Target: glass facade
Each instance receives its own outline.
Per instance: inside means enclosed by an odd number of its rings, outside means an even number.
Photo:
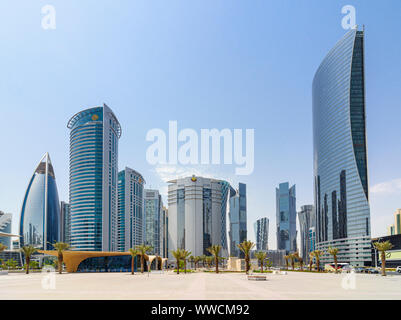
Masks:
[[[67,126],[70,130],[70,181],[71,245],[76,250],[103,251],[116,251],[118,239],[117,231],[118,215],[117,209],[118,141],[121,135],[121,127],[111,109],[104,105],[81,111],[71,118]]]
[[[49,250],[53,249],[52,244],[60,239],[60,206],[54,171],[48,153],[46,153],[35,170],[30,180],[23,200],[20,223],[20,246],[31,245],[35,248]]]
[[[61,201],[61,206],[60,204],[61,212],[61,229],[60,240],[63,242],[70,244],[71,238],[71,223],[70,210],[70,206],[68,203]]]
[[[130,272],[131,268],[132,256],[130,255],[125,255],[121,256],[113,256],[95,257],[91,257],[84,260],[80,263],[77,269],[77,272]],[[136,256],[134,262],[134,271],[135,273],[140,265],[139,256]]]
[[[133,169],[125,168],[125,170],[119,172],[118,177],[118,251],[123,252],[142,244],[144,231],[143,228],[144,222],[143,215],[143,200],[144,184],[145,182],[142,175]]]
[[[310,235],[310,229],[315,226],[315,213],[312,205],[305,205],[301,207],[301,211],[298,212],[298,217],[300,229],[300,254],[306,263],[309,259],[309,255],[311,242]]]
[[[295,184],[290,189],[288,181],[280,184],[278,189],[276,187],[276,216],[277,238],[277,250],[286,250],[287,253],[297,251],[296,236],[297,235],[296,228],[296,195]]]
[[[256,250],[268,250],[268,239],[269,223],[269,219],[265,217],[265,218],[258,219],[254,224],[254,228],[256,244]]]
[[[229,216],[230,226],[229,230],[230,248],[229,252],[230,256],[243,258],[243,253],[239,250],[238,245],[239,244],[247,239],[247,217],[246,194],[246,184],[239,183],[239,187],[237,192],[235,196],[230,197],[230,212]]]
[[[346,262],[356,265],[367,265],[371,264],[370,249],[370,215],[368,185],[367,160],[364,65],[364,31],[359,31],[355,28],[348,32],[334,47],[327,55],[317,70],[313,82],[313,126],[314,148],[314,190],[316,221],[316,247],[325,251],[330,246],[340,248],[339,261]],[[322,259],[322,263],[328,262],[331,258],[327,253]]]
[[[12,220],[12,214],[10,213],[5,213],[1,211],[0,212],[0,232],[7,233],[11,234]],[[7,246],[8,249],[11,250],[11,238],[9,237],[0,237],[0,243],[6,246]]]
[[[162,201],[161,196],[157,190],[145,189],[144,205],[145,219],[145,244],[152,246],[152,253],[158,255],[162,255],[161,249],[160,236],[160,232],[162,212]]]

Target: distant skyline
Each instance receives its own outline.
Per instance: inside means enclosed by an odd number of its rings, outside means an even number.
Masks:
[[[60,200],[68,202],[69,133],[67,122],[76,113],[84,109],[106,103],[113,111],[121,124],[122,134],[119,144],[119,172],[127,166],[141,173],[146,181],[145,189],[159,189],[166,204],[167,181],[179,177],[197,175],[228,180],[234,188],[240,182],[247,183],[248,238],[254,240],[253,224],[258,218],[269,217],[269,248],[276,249],[275,187],[284,181],[296,186],[297,212],[302,205],[313,204],[312,104],[311,97],[313,76],[327,53],[346,32],[341,25],[343,5],[356,7],[356,24],[365,26],[367,137],[372,237],[386,235],[388,225],[393,223],[395,210],[401,207],[401,150],[397,146],[401,136],[400,118],[401,44],[394,36],[401,30],[400,1],[375,2],[371,1],[253,1],[187,2],[172,0],[167,2],[123,1],[117,5],[104,1],[51,1],[56,10],[56,30],[44,30],[41,26],[41,9],[47,2],[26,0],[17,2],[5,1],[0,4],[0,10],[6,13],[0,22],[0,34],[3,40],[0,63],[3,76],[0,82],[2,131],[0,138],[0,210],[13,214],[12,232],[17,234],[22,201],[30,178],[39,158],[47,151],[51,154]],[[146,160],[146,151],[150,144],[145,138],[148,131],[156,127],[168,132],[169,120],[178,122],[178,129],[191,128],[198,132],[203,128],[255,129],[255,161],[253,174],[240,177],[234,174],[236,165],[150,165]]]

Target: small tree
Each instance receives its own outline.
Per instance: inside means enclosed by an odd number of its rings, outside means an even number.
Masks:
[[[179,274],[180,262],[182,258],[182,254],[181,249],[176,249],[178,250],[172,251],[171,252],[173,256],[176,260],[177,271],[177,275]]]
[[[335,267],[335,273],[339,272],[338,271],[338,263],[337,256],[339,249],[334,247],[329,247],[328,249],[328,253],[333,256]]]
[[[38,250],[31,245],[27,245],[29,246],[23,246],[21,249],[21,253],[22,251],[25,257],[25,262],[26,274],[29,274],[29,269],[31,256]]]
[[[286,270],[290,269],[289,268],[289,265],[290,255],[285,255],[284,257],[286,265]]]
[[[56,243],[52,244],[54,248],[58,253],[58,268],[59,274],[62,274],[63,256],[63,252],[69,249],[69,244],[64,242],[54,242]]]
[[[313,251],[314,256],[316,259],[316,268],[319,273],[320,267],[320,258],[323,254],[323,251],[319,250],[314,250],[316,251]]]
[[[212,245],[211,247],[207,248],[207,251],[213,255],[215,263],[216,273],[219,273],[218,265],[219,259],[219,254],[222,247],[220,246],[222,245]]]
[[[245,240],[241,243],[237,245],[240,250],[244,253],[245,258],[246,270],[246,274],[248,274],[250,267],[250,253],[252,249],[253,249],[255,245],[253,242]]]
[[[131,248],[130,247],[129,251],[132,257],[131,262],[131,274],[134,275],[134,265],[135,261],[134,261],[136,256],[140,255],[140,254],[139,250],[138,250]]]
[[[201,261],[201,257],[200,256],[196,256],[194,259],[195,271],[197,267],[199,262]]]
[[[183,263],[184,261],[184,273],[188,273],[186,272],[187,270],[187,261],[189,256],[190,258],[191,252],[184,249],[181,250],[182,258],[181,256]]]
[[[295,270],[295,261],[297,257],[297,254],[295,253],[290,253],[289,256],[289,258],[291,261],[292,270]]]
[[[261,273],[263,273],[263,268],[264,262],[267,256],[267,253],[265,252],[260,251],[255,253],[255,256],[259,262],[261,267]]]
[[[381,270],[382,276],[386,276],[385,265],[386,267],[386,251],[387,251],[394,247],[393,246],[390,242],[391,241],[387,241],[383,242],[375,242],[374,245],[375,247],[380,253],[382,264]]]
[[[309,271],[312,271],[313,262],[314,256],[313,251],[309,253]]]
[[[16,268],[18,264],[17,261],[14,260],[14,259],[10,259],[6,261],[5,264],[10,271],[11,268],[11,270]]]
[[[143,244],[141,245],[136,246],[136,250],[138,250],[139,254],[141,257],[141,273],[145,272],[144,271],[144,267],[145,257],[153,248],[152,246]]]

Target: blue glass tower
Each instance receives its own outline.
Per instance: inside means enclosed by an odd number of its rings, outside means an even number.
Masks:
[[[48,152],[41,159],[32,176],[29,182],[23,201],[20,219],[20,246],[31,245],[39,249],[49,250],[53,248],[51,244],[60,240],[60,206],[54,171]]]
[[[229,220],[229,234],[230,246],[229,255],[231,256],[243,258],[244,256],[243,252],[239,250],[237,245],[248,239],[247,238],[247,216],[246,193],[246,184],[239,183],[239,187],[237,191],[235,196],[230,197]]]
[[[347,262],[356,265],[367,265],[371,264],[370,243],[370,215],[368,185],[367,152],[365,110],[364,48],[364,32],[354,28],[343,37],[326,56],[316,72],[313,82],[313,128],[314,150],[314,196],[316,215],[316,247],[321,250],[326,251],[329,246],[339,248],[339,262]],[[327,254],[321,258],[324,264],[332,258]]]
[[[286,250],[287,253],[297,251],[296,236],[297,234],[296,229],[296,203],[295,184],[290,189],[288,181],[280,184],[278,189],[276,187],[276,208],[277,238],[277,249],[282,250]]]
[[[105,105],[84,110],[74,115],[69,121],[67,126],[70,130],[70,204],[71,226],[71,246],[77,250],[102,251],[117,251],[118,245],[118,213],[117,206],[118,154],[118,141],[121,135],[121,127],[116,117],[110,108]]]

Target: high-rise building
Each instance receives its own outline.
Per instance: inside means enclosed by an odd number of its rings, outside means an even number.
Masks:
[[[101,251],[116,251],[118,239],[117,228],[118,221],[117,202],[118,156],[118,141],[121,135],[121,127],[116,117],[110,108],[105,105],[87,109],[75,114],[69,121],[67,126],[70,130],[70,187],[71,237],[71,245],[76,250]]]
[[[277,248],[279,250],[286,250],[287,253],[291,252],[295,252],[297,250],[296,235],[297,237],[296,224],[296,195],[295,184],[290,189],[288,181],[284,183],[280,183],[278,188],[276,188],[276,208]]]
[[[10,213],[5,213],[2,211],[0,211],[0,232],[11,234],[12,222],[12,214]],[[11,249],[11,238],[9,237],[0,237],[0,243],[6,246],[7,246],[8,249]]]
[[[60,236],[60,240],[63,242],[70,244],[71,238],[71,223],[70,210],[70,206],[67,202],[61,201],[60,209],[61,217],[60,222],[61,220],[60,229],[61,229]]]
[[[169,258],[172,258],[171,252],[179,248],[183,248],[191,252],[192,256],[211,255],[206,249],[215,244],[222,245],[222,224],[224,211],[222,207],[224,200],[222,196],[222,180],[221,180],[193,176],[169,181],[168,192],[168,236]]]
[[[24,196],[20,218],[20,246],[31,245],[36,248],[48,250],[53,249],[52,244],[60,239],[60,205],[53,166],[47,152],[41,159],[29,181],[27,189]]]
[[[160,247],[161,247],[160,251],[160,255],[163,257],[167,258],[169,250],[168,245],[168,210],[167,208],[163,206],[162,210],[160,228]]]
[[[144,232],[143,227],[144,223],[143,202],[143,193],[145,181],[142,175],[138,172],[127,167],[118,173],[118,251],[127,252],[130,248],[134,248],[139,245],[143,244],[143,234]]]
[[[316,215],[316,248],[327,253],[321,259],[322,263],[327,263],[333,259],[327,252],[328,247],[337,247],[339,251],[338,258],[339,262],[346,262],[356,265],[371,265],[371,232],[369,199],[366,130],[364,51],[364,31],[359,31],[356,27],[351,30],[330,50],[317,70],[313,82],[313,128],[314,150],[314,196]]]
[[[389,226],[388,229],[388,235],[394,235],[401,234],[401,209],[397,209],[394,213],[394,217],[395,223]]]
[[[254,226],[256,245],[256,250],[268,250],[268,243],[269,223],[269,219],[266,217],[258,219],[254,224]]]
[[[316,250],[316,227],[310,227],[309,230],[309,253]],[[306,259],[309,260],[309,257]]]
[[[161,238],[161,233],[162,211],[163,205],[161,196],[158,190],[144,189],[144,205],[145,227],[145,244],[152,246],[152,253],[160,256],[162,255]]]
[[[237,245],[248,239],[247,238],[247,214],[246,191],[246,184],[240,183],[238,189],[234,194],[230,194],[229,203],[229,231],[228,229],[230,247],[229,250],[229,255],[231,256],[243,258],[245,254],[239,249]]]
[[[236,195],[237,193],[228,181],[221,180],[219,183],[221,187],[221,244],[222,248],[221,253],[223,255],[230,256],[232,238],[230,230],[232,229],[230,224],[232,221],[230,214],[230,199]],[[237,228],[238,232],[240,230]]]
[[[311,252],[311,248],[310,229],[315,226],[315,213],[312,205],[305,205],[301,207],[301,211],[298,212],[298,217],[300,229],[300,255],[306,263],[309,259],[309,252]]]

